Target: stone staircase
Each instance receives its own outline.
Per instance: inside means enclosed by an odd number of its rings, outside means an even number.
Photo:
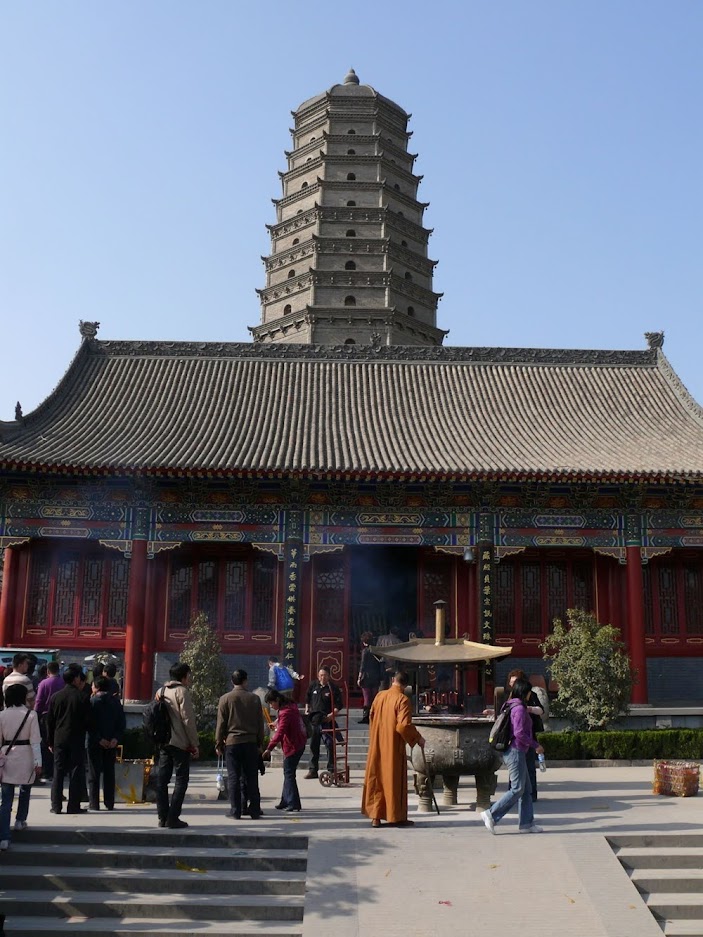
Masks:
[[[308,841],[307,837],[291,835],[210,834],[161,830],[135,831],[53,829],[14,833],[12,847],[0,860],[0,908],[5,917],[5,937],[57,937],[68,934],[103,934],[148,937],[160,934],[206,935],[210,937],[298,937],[302,933]]]
[[[612,849],[642,896],[648,907],[667,937],[703,937],[703,833],[669,833],[671,834],[623,835],[607,837]]]

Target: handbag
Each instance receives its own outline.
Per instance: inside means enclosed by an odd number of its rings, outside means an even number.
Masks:
[[[2,782],[5,764],[7,755],[18,740],[20,734],[27,720],[30,713],[28,709],[13,739],[9,744],[5,753],[3,754],[1,750],[3,746],[0,746],[0,783]]]

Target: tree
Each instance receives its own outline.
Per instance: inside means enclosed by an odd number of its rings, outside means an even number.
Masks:
[[[569,609],[567,613],[567,626],[555,618],[553,631],[540,647],[548,664],[552,679],[558,683],[559,689],[553,712],[569,720],[575,729],[601,729],[607,727],[620,715],[628,712],[633,677],[629,658],[620,637],[620,630],[610,625],[601,625],[593,614],[580,609]]]
[[[208,615],[200,611],[192,621],[179,661],[188,664],[191,668],[193,680],[191,690],[191,694],[196,714],[198,730],[213,728],[216,717],[218,700],[229,688],[228,674],[222,655],[222,650],[217,636],[209,623]]]

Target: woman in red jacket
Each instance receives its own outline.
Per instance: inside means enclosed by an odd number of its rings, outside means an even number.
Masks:
[[[296,780],[296,769],[306,747],[307,735],[297,704],[288,699],[275,689],[270,689],[264,698],[271,710],[278,714],[275,731],[264,754],[270,758],[270,753],[280,742],[284,757],[283,763],[284,781],[280,803],[276,805],[276,809],[299,813],[301,806],[300,797]]]

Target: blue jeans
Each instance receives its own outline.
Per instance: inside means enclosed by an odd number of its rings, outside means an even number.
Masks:
[[[296,770],[304,751],[304,748],[299,751],[289,756],[284,757],[283,764],[283,768],[284,780],[280,803],[288,807],[300,809],[301,805],[300,797],[296,779]]]
[[[503,757],[505,765],[509,772],[510,788],[489,810],[493,818],[494,822],[498,823],[513,806],[518,802],[518,813],[519,825],[521,829],[530,827],[534,821],[531,785],[529,783],[525,753],[510,747]]]
[[[10,840],[10,831],[11,815],[16,785],[12,784],[2,783],[0,798],[0,840]],[[31,785],[19,785],[19,795],[16,816],[16,820],[26,821],[28,814],[31,791]]]

